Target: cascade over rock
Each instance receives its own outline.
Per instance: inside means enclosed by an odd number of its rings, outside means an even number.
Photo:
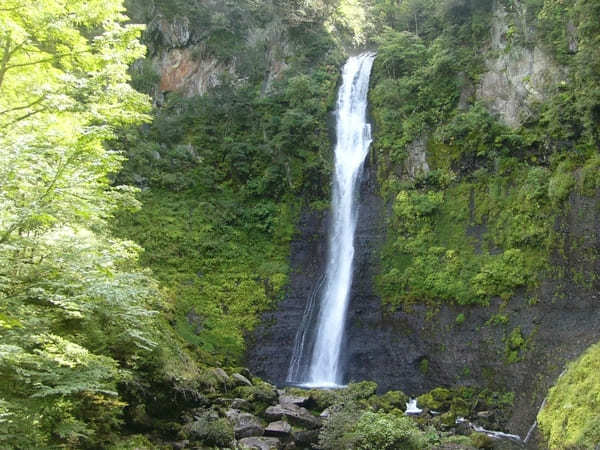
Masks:
[[[361,176],[363,165],[371,140],[370,126],[366,121],[367,97],[370,73],[375,54],[365,53],[350,58],[343,69],[343,82],[340,88],[337,109],[337,142],[335,152],[335,168],[327,266],[324,278],[318,282],[307,304],[304,316],[297,334],[287,379],[288,382],[321,387],[335,387],[342,383],[343,374],[339,363],[350,291],[352,284],[352,269],[354,254],[354,242],[357,218],[357,209],[355,203],[356,188]],[[313,322],[316,318],[315,328],[313,332]]]

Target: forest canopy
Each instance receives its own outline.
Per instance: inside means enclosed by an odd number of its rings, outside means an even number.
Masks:
[[[135,208],[134,188],[111,185],[112,175],[119,170],[123,157],[112,148],[116,129],[148,120],[149,99],[129,87],[128,64],[145,53],[137,38],[142,27],[126,24],[121,0],[53,0],[35,1],[5,0],[0,11],[0,447],[47,448],[52,443],[98,445],[110,438],[124,404],[118,396],[116,384],[128,378],[128,369],[134,368],[141,355],[154,347],[152,303],[158,298],[156,283],[136,265],[139,248],[133,243],[118,239],[110,234],[108,222],[118,208]]]

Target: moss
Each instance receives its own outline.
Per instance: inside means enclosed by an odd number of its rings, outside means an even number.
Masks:
[[[297,388],[288,388],[289,392],[294,395],[303,396],[307,396],[309,399],[309,408],[315,411],[322,411],[335,403],[338,397],[336,390],[314,389],[309,390]]]
[[[233,390],[233,395],[248,400],[251,404],[254,412],[261,414],[269,405],[276,403],[279,395],[273,386],[256,378],[253,378],[253,386],[239,386]]]
[[[406,410],[406,405],[409,400],[409,397],[401,391],[397,390],[393,391],[389,391],[382,395],[373,397],[369,401],[369,405],[377,411],[381,410],[385,412],[390,412],[395,409],[399,410],[403,412]]]
[[[202,443],[223,448],[231,446],[234,440],[234,432],[231,424],[227,419],[223,418],[212,419],[207,417],[201,417],[195,421],[185,425],[180,432],[180,437],[194,441],[201,441]]]
[[[443,427],[448,428],[454,427],[456,424],[456,415],[453,411],[449,411],[444,413],[440,416],[440,423],[441,423]]]
[[[431,391],[418,397],[417,400],[420,407],[424,407],[435,411],[442,412],[447,411],[450,409],[452,397],[453,395],[451,391],[445,388],[438,387]]]
[[[354,399],[359,400],[366,400],[372,397],[376,394],[377,386],[376,382],[370,381],[364,381],[356,383],[350,383],[345,389],[345,393]]]
[[[470,435],[471,442],[474,447],[480,449],[490,449],[494,448],[494,440],[490,437],[483,433],[475,432]]]
[[[469,436],[453,435],[452,436],[444,437],[441,441],[442,444],[451,444],[458,445],[462,448],[468,449],[473,448],[471,439]]]
[[[425,358],[419,362],[419,371],[424,375],[426,375],[429,371],[429,360]]]
[[[578,181],[578,189],[581,194],[588,196],[595,196],[600,188],[600,154],[593,154],[586,162],[581,171],[580,177]]]
[[[548,186],[548,196],[553,203],[558,206],[566,199],[575,185],[576,181],[574,174],[572,172],[572,168],[573,164],[569,161],[565,161],[559,165],[549,181]]]
[[[550,449],[579,448],[593,448],[600,440],[600,379],[597,374],[600,368],[600,344],[594,344],[581,357],[569,365],[563,376],[559,378],[548,394],[545,405],[538,415],[539,426],[548,443]]]
[[[522,354],[525,348],[526,341],[521,331],[520,327],[515,327],[505,339],[505,350],[506,360],[509,364],[518,362],[522,358]]]
[[[141,449],[150,450],[166,450],[170,446],[159,445],[155,444],[148,440],[148,438],[142,435],[133,435],[126,437],[121,437],[121,442],[109,447],[109,450],[137,450]]]

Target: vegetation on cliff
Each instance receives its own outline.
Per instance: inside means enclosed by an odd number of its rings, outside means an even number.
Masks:
[[[117,225],[118,232],[135,240],[146,250],[141,259],[168,288],[168,294],[173,300],[172,324],[204,363],[232,363],[241,361],[245,347],[243,335],[257,323],[260,313],[273,305],[281,297],[288,273],[289,244],[300,209],[307,204],[321,208],[329,186],[330,159],[329,115],[333,107],[341,54],[324,28],[322,15],[308,16],[301,21],[292,19],[290,7],[283,10],[239,5],[221,10],[189,5],[179,12],[189,17],[236,22],[242,8],[246,25],[229,36],[229,55],[217,55],[225,63],[236,60],[236,70],[265,65],[265,49],[247,41],[248,27],[261,27],[270,15],[281,21],[282,37],[293,50],[290,57],[283,61],[288,67],[265,94],[264,72],[241,80],[224,78],[207,95],[184,98],[176,93],[168,93],[164,105],[156,111],[153,122],[139,133],[131,132],[123,137],[129,159],[118,180],[143,187],[141,212],[120,215]],[[149,47],[154,48],[161,46],[162,35],[146,35]],[[147,72],[134,72],[134,85],[143,85]],[[157,3],[157,14],[173,14],[165,5]]]
[[[509,45],[521,45],[536,32],[540,43],[569,68],[569,77],[560,85],[547,85],[548,101],[538,104],[520,127],[510,128],[476,99],[474,88],[486,70],[485,58],[492,58],[471,43],[486,41],[491,23],[491,2],[459,7],[458,1],[439,4],[412,2],[427,10],[418,35],[409,25],[414,10],[398,13],[389,22],[402,24],[400,30],[388,29],[378,36],[380,44],[375,68],[372,104],[376,127],[375,147],[381,159],[380,170],[383,194],[393,204],[388,243],[383,252],[379,287],[384,300],[394,307],[416,301],[487,305],[492,297],[500,296],[507,302],[517,289],[525,288],[534,296],[535,288],[543,277],[551,276],[548,265],[551,254],[560,244],[553,232],[555,221],[563,214],[565,201],[574,188],[581,195],[595,195],[599,179],[594,170],[598,156],[598,140],[588,118],[598,103],[584,93],[594,89],[588,83],[589,66],[579,59],[598,38],[598,30],[588,20],[594,7],[583,1],[568,11],[563,4],[547,1],[522,4],[538,31],[510,29]],[[575,54],[566,52],[563,48],[568,36],[553,40],[547,35],[557,29],[567,30],[568,20],[573,21],[581,50]],[[428,167],[410,167],[413,152],[427,154]],[[565,118],[565,108],[574,111]]]

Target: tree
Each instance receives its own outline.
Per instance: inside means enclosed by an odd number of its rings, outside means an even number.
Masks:
[[[123,157],[110,147],[116,129],[146,120],[149,100],[128,86],[127,65],[145,53],[137,39],[142,27],[126,24],[121,0],[42,0],[35,1],[5,0],[0,8],[0,447],[9,443],[16,448],[39,448],[59,444],[65,446],[96,446],[109,439],[124,404],[119,400],[115,385],[127,377],[125,369],[134,367],[141,354],[153,347],[152,299],[158,298],[156,285],[148,275],[137,268],[138,247],[111,237],[108,222],[116,208],[136,206],[132,187],[111,185],[111,175],[119,169]]]

